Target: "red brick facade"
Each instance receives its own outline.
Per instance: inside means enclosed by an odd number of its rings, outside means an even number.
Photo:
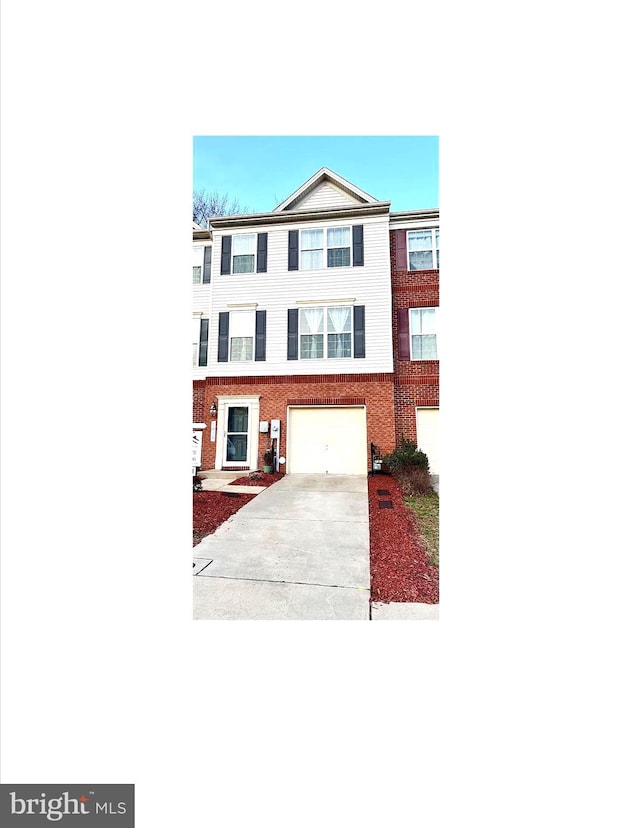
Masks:
[[[410,360],[399,357],[398,310],[439,306],[439,270],[407,271],[405,262],[397,262],[397,234],[406,234],[407,230],[392,230],[390,234],[393,353],[394,373],[249,377],[211,377],[193,382],[193,423],[211,423],[210,407],[220,396],[259,396],[259,420],[281,420],[280,453],[287,457],[287,406],[350,405],[366,405],[367,445],[372,442],[379,446],[383,454],[391,452],[403,437],[416,441],[416,406],[439,407],[439,360]],[[209,428],[204,431],[202,446],[202,469],[214,469],[216,444],[210,440]],[[406,247],[401,237],[401,248]]]
[[[394,395],[394,410],[397,443],[403,438],[417,441],[415,406],[439,406],[439,362],[435,360],[412,361],[398,358],[398,309],[439,306],[439,270],[408,271],[399,267],[396,258],[396,233],[406,233],[406,230],[392,230],[390,236],[392,303],[393,349],[395,382]]]
[[[287,405],[366,405],[367,443],[374,442],[386,454],[395,448],[395,430],[393,416],[393,374],[366,374],[361,375],[346,375],[207,378],[204,397],[205,422],[210,423],[209,411],[212,403],[217,402],[218,395],[259,396],[260,420],[280,419],[281,423],[280,446],[281,455],[287,456]],[[202,449],[202,469],[212,469],[215,465],[215,443],[210,440],[210,433],[208,429],[204,433]]]

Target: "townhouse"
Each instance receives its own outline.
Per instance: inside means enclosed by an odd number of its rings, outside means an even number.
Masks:
[[[430,458],[433,472],[437,473],[438,368],[436,334],[439,257],[438,210],[390,213],[391,202],[381,202],[327,168],[322,168],[271,212],[210,218],[206,229],[193,226],[193,427],[202,469],[241,470],[261,468],[264,450],[274,445],[280,472],[362,474],[371,469],[371,442],[387,454],[403,436],[416,440]]]

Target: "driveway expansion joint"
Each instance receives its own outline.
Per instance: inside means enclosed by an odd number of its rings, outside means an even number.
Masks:
[[[348,586],[335,584],[281,580],[253,578],[241,578],[232,576],[218,575],[213,576],[205,576],[212,580],[221,579],[235,581],[247,581],[259,583],[266,583],[324,587],[349,590],[369,591],[369,587],[355,586]],[[197,577],[200,573],[196,573],[193,577]]]

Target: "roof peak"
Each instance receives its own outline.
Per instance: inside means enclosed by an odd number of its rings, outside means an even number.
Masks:
[[[324,183],[328,182],[344,192],[354,200],[361,203],[379,203],[377,199],[364,191],[326,166],[323,166],[286,199],[274,208],[273,212],[276,213],[294,209],[297,204],[305,198],[317,187]]]

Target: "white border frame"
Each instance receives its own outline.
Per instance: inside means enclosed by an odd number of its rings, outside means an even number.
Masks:
[[[242,276],[256,274],[257,272],[257,232],[251,233],[241,233],[231,234],[232,242],[230,269],[230,275]],[[235,239],[240,236],[253,236],[254,240],[254,250],[253,254],[254,260],[254,267],[252,271],[236,272],[234,270],[234,255],[242,256],[251,254],[234,254]]]

